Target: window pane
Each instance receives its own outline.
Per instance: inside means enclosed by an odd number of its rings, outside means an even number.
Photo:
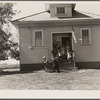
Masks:
[[[65,12],[65,7],[57,7],[57,14],[64,14]]]
[[[84,29],[83,31],[82,29],[82,44],[89,44],[90,43],[89,30],[88,29]]]
[[[42,32],[40,31],[36,31],[35,34],[35,45],[38,46],[42,46]]]

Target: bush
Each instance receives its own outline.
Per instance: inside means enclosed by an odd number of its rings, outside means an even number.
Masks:
[[[6,54],[0,54],[0,60],[6,60],[8,58],[4,55]]]
[[[16,43],[11,41],[6,43],[5,43],[3,47],[2,48],[2,52],[3,50],[1,57],[0,55],[0,60],[5,60],[9,58],[9,57],[13,58],[17,60],[19,60],[19,47],[18,43]]]

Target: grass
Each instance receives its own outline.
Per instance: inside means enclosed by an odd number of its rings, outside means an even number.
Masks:
[[[17,66],[18,68],[14,70],[13,71],[12,73],[11,69],[8,70],[9,72],[6,71],[5,73],[1,73],[0,78],[0,89],[6,90],[10,89],[19,90],[28,90],[26,89],[33,90],[100,90],[100,70],[95,70],[91,69],[90,71],[90,69],[86,70],[70,71],[58,73],[48,73],[43,70],[39,71],[35,71],[31,73],[20,73],[18,65],[17,65],[13,66],[13,67]],[[12,68],[10,65],[9,68],[11,67]]]
[[[83,70],[72,71],[68,71],[66,72],[62,71],[61,73],[54,73],[56,72],[50,73],[43,71],[45,70],[30,72],[32,73],[21,73],[19,67],[19,62],[11,59],[12,60],[6,61],[1,61],[0,66],[1,71],[0,72],[0,89],[7,90],[13,89],[16,90],[100,90],[100,70],[86,69],[88,70],[83,69]]]

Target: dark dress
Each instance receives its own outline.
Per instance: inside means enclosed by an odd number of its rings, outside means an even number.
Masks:
[[[57,71],[59,74],[60,72],[59,67],[59,63],[57,59],[54,59],[53,63],[54,67],[53,69]]]

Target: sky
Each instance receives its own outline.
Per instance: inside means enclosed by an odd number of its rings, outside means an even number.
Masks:
[[[39,2],[33,1],[26,1],[28,2],[22,1],[20,2],[16,1],[18,2],[13,2],[16,3],[13,8],[14,10],[21,11],[19,13],[14,16],[12,20],[27,16],[33,14],[40,12],[45,10],[45,4],[48,3],[76,3],[75,11],[76,10],[92,13],[97,14],[99,14],[100,16],[100,1],[82,1],[84,2],[80,1],[76,2],[70,1],[72,2],[66,1],[67,2],[62,1],[64,2],[58,1],[60,2],[53,1],[55,2],[45,1],[37,1]],[[98,17],[100,17],[99,15]]]

